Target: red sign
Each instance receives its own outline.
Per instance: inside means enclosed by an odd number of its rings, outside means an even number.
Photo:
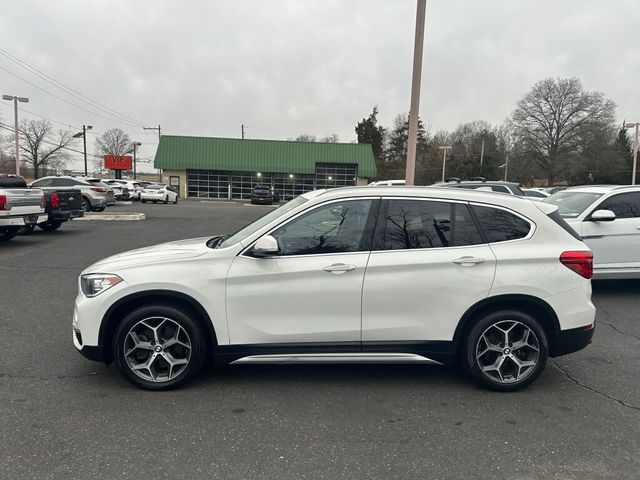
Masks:
[[[104,155],[104,165],[105,169],[118,170],[131,170],[132,166],[132,156],[118,156]]]

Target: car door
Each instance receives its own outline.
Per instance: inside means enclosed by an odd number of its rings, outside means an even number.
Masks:
[[[494,276],[496,264],[495,257],[490,247],[484,244],[467,204],[423,199],[394,198],[382,201],[374,243],[365,275],[363,293],[362,339],[364,349],[374,348],[381,343],[440,341],[451,341],[458,322],[468,308],[488,295]]]
[[[615,194],[603,200],[593,210],[612,210],[616,216],[615,220],[603,222],[594,221],[590,219],[591,211],[582,224],[582,235],[585,243],[594,251],[594,268],[598,269],[607,268],[640,268],[640,192],[628,192]]]
[[[319,205],[296,216],[270,232],[279,245],[279,254],[266,258],[252,257],[250,247],[235,258],[228,273],[226,293],[228,330],[231,344],[262,344],[348,342],[353,347],[360,348],[362,283],[370,251],[370,243],[378,202],[372,198],[335,201]]]

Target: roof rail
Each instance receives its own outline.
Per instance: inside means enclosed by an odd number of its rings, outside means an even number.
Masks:
[[[477,181],[486,182],[486,178],[481,176],[477,176],[479,177],[473,177],[472,176],[471,181]]]

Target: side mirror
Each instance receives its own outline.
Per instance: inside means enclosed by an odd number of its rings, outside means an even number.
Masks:
[[[593,213],[590,218],[593,221],[599,222],[603,222],[614,221],[616,218],[614,211],[602,209],[604,210],[598,210]]]
[[[258,240],[254,245],[251,252],[254,257],[261,258],[274,256],[279,253],[279,249],[277,241],[273,236],[269,235],[265,235]]]

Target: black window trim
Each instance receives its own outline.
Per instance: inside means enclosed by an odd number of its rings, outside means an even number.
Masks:
[[[269,258],[287,259],[294,258],[305,258],[321,256],[326,256],[364,254],[369,254],[372,248],[373,236],[369,234],[373,232],[379,217],[381,196],[355,196],[335,199],[312,205],[307,208],[284,220],[256,238],[245,248],[240,251],[236,256],[257,260],[262,260],[262,258],[253,257],[250,253],[255,243],[261,238],[267,235],[271,235],[273,232],[300,217],[316,209],[330,204],[348,201],[371,200],[372,204],[370,209],[368,218],[364,228],[363,239],[370,238],[369,245],[362,245],[368,249],[351,252],[342,252],[309,254],[280,256],[266,257]]]
[[[470,248],[488,244],[486,237],[479,225],[472,208],[470,208],[470,202],[461,200],[442,198],[406,196],[386,196],[381,198],[381,202],[378,215],[378,220],[374,234],[374,240],[371,246],[371,253],[385,253],[415,251],[427,251],[445,249],[453,249]],[[387,215],[389,200],[410,200],[449,203],[451,213],[455,204],[459,204],[467,206],[468,210],[479,233],[483,243],[469,245],[448,246],[419,248],[411,249],[384,249],[384,231],[386,227],[386,223],[382,220]]]

